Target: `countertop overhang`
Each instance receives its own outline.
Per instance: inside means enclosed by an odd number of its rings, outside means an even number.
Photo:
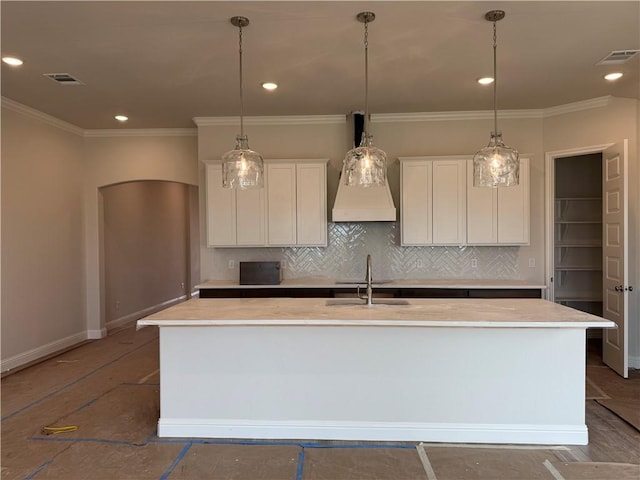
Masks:
[[[390,327],[461,327],[484,328],[614,328],[615,323],[597,316],[541,299],[410,299],[408,305],[350,305],[328,306],[325,298],[284,298],[200,299],[191,299],[137,321],[138,328],[146,326],[173,327],[198,326],[367,326]]]

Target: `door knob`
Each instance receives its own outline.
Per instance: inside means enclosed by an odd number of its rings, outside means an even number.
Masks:
[[[618,286],[615,286],[614,289],[615,291],[619,292],[624,290],[622,285]]]

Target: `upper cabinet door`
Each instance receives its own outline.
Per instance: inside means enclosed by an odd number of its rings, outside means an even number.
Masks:
[[[296,205],[297,245],[316,246],[327,246],[327,213],[326,190],[326,162],[321,163],[300,163],[296,165],[296,194],[297,200]]]
[[[432,218],[432,162],[425,160],[401,160],[401,245],[424,245],[433,243]]]
[[[263,246],[265,242],[264,225],[264,189],[240,190],[222,187],[222,167],[220,162],[205,164],[206,180],[206,207],[207,229],[207,245],[214,247],[251,246]]]
[[[214,164],[208,163],[205,165],[206,183],[206,208],[207,230],[207,246],[236,246],[236,198],[234,190],[222,187],[222,171],[221,164]]]
[[[467,243],[471,245],[494,244],[498,244],[498,216],[497,207],[498,193],[496,188],[484,187],[475,187],[473,184],[473,160],[467,161]]]
[[[433,244],[446,245],[461,245],[466,244],[466,160],[435,160],[433,164],[433,177],[432,181],[433,195]]]
[[[256,189],[236,190],[236,244],[239,246],[261,246],[265,244],[265,230],[264,226],[265,222],[264,203],[264,189],[258,188]]]
[[[266,167],[267,214],[267,244],[271,246],[288,245],[295,245],[297,241],[296,226],[297,221],[296,206],[296,163],[268,163]]]
[[[529,196],[530,188],[530,167],[528,158],[520,158],[520,174],[518,186],[497,188],[497,202],[498,208],[497,212],[498,226],[497,236],[499,244],[509,244],[513,245],[530,243],[530,200]]]
[[[508,187],[473,187],[473,160],[468,160],[467,165],[467,245],[520,245],[529,243],[530,204],[529,195],[530,170],[528,158],[520,158],[520,177],[518,186]]]

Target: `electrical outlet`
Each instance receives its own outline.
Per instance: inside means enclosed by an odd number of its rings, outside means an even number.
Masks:
[[[235,267],[235,261],[233,260],[229,260],[228,265],[228,269],[234,269]]]
[[[536,264],[535,258],[531,257],[533,258],[529,258],[528,262],[528,266],[531,268],[535,268]]]
[[[120,301],[116,301],[115,304],[115,310],[117,311],[121,310],[120,309],[121,302]]]
[[[471,258],[471,268],[477,268],[477,259],[473,258],[472,260]]]
[[[185,282],[181,282],[181,289],[184,290],[185,288]]]
[[[421,269],[419,268],[423,268],[423,263],[422,259],[417,259],[416,262],[416,268]]]

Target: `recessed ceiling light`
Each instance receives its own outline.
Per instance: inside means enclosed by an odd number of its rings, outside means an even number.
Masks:
[[[611,81],[617,80],[623,76],[623,73],[617,72],[613,72],[615,73],[610,73],[604,76],[605,79]]]
[[[494,82],[494,79],[491,77],[484,77],[477,79],[477,82],[482,85],[488,85]]]
[[[272,82],[265,82],[261,84],[263,85],[262,86],[265,90],[272,91],[278,88],[278,86],[276,83]]]
[[[126,122],[128,119],[128,117],[123,115],[116,115],[114,118],[119,121],[122,122]]]
[[[20,59],[15,57],[11,57],[5,56],[7,57],[2,57],[2,61],[7,64],[13,66],[19,66],[23,64],[23,61]]]

